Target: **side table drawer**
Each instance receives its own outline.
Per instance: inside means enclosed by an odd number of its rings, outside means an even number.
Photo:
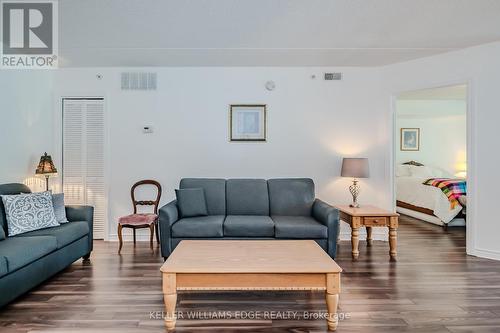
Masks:
[[[384,226],[388,225],[388,221],[389,222],[387,217],[364,217],[364,225],[367,226]]]

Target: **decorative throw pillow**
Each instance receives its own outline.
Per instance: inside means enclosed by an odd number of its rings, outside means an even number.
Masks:
[[[410,177],[411,175],[410,169],[408,165],[398,165],[396,166],[395,175],[397,177]]]
[[[52,194],[52,201],[55,215],[57,222],[61,224],[69,222],[67,219],[64,201],[64,193],[60,193],[56,194]]]
[[[179,209],[180,214],[182,218],[188,217],[203,216],[207,216],[208,214],[205,196],[203,188],[190,188],[188,189],[183,189],[175,190],[177,199],[177,205]]]
[[[52,200],[51,192],[43,192],[39,193],[35,193],[15,195],[1,195],[5,210],[8,229],[8,235],[12,236],[23,233],[44,228],[59,226],[55,216]]]
[[[431,170],[428,167],[424,166],[410,166],[411,174],[413,177],[424,178],[429,178],[433,177]]]

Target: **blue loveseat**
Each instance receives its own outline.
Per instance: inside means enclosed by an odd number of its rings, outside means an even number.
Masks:
[[[33,231],[11,237],[8,237],[6,217],[2,200],[0,200],[0,226],[3,230],[2,236],[7,236],[0,241],[0,307],[5,305],[11,301],[65,268],[81,257],[88,259],[92,250],[93,207],[85,206],[66,206],[66,212],[67,218],[70,222],[62,224],[60,226]],[[0,195],[30,193],[30,189],[22,184],[2,184],[0,188]]]
[[[227,179],[185,178],[180,181],[180,188],[203,188],[209,216],[201,216],[185,218],[180,218],[178,208],[175,200],[162,207],[159,212],[159,225],[162,257],[167,258],[180,241],[186,239],[307,239],[315,240],[333,259],[336,254],[337,237],[339,230],[339,217],[338,210],[322,201],[315,198],[314,182],[310,179],[304,178],[276,179]]]

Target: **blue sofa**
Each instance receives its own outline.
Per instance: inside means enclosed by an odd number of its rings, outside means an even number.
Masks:
[[[93,207],[85,206],[66,206],[66,211],[68,222],[57,227],[47,228],[9,237],[4,207],[0,199],[0,226],[7,238],[0,240],[0,308],[65,268],[81,257],[88,259],[92,250]],[[30,189],[22,184],[2,184],[0,188],[0,195],[30,193]]]
[[[279,179],[227,179],[185,178],[180,181],[180,188],[203,188],[207,204],[208,216],[202,216],[186,218],[180,218],[177,204],[175,200],[162,207],[159,212],[159,225],[161,250],[162,256],[166,259],[181,240],[188,239],[313,239],[334,259],[336,253],[337,238],[339,230],[339,215],[338,210],[322,201],[315,198],[314,184],[311,179],[301,178]]]

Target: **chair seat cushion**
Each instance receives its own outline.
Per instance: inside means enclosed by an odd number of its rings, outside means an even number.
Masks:
[[[231,237],[274,237],[274,223],[272,219],[268,216],[235,215],[230,215],[226,217],[224,224],[224,236]]]
[[[51,236],[38,236],[34,237],[10,237],[0,242],[0,252],[2,256],[6,258],[8,271],[10,273],[17,270],[50,253],[57,249],[57,241],[55,237]]]
[[[52,236],[56,238],[57,244],[58,249],[62,248],[71,243],[89,234],[89,226],[87,222],[83,221],[75,221],[71,222],[65,223],[57,227],[47,228],[34,231],[22,234],[15,236],[17,238],[27,237],[42,236]]]
[[[173,237],[188,237],[192,238],[211,237],[223,237],[223,224],[225,216],[221,215],[214,215],[210,216],[205,216],[185,218],[179,220],[173,224],[171,229]]]
[[[301,239],[324,239],[328,238],[328,228],[324,225],[318,222],[311,217],[301,216],[277,216],[273,215],[272,218],[275,224],[275,232],[276,238]]]
[[[124,216],[119,218],[119,224],[124,225],[129,225],[133,226],[142,225],[148,225],[152,224],[157,220],[158,216],[157,214],[132,214],[130,215]]]

